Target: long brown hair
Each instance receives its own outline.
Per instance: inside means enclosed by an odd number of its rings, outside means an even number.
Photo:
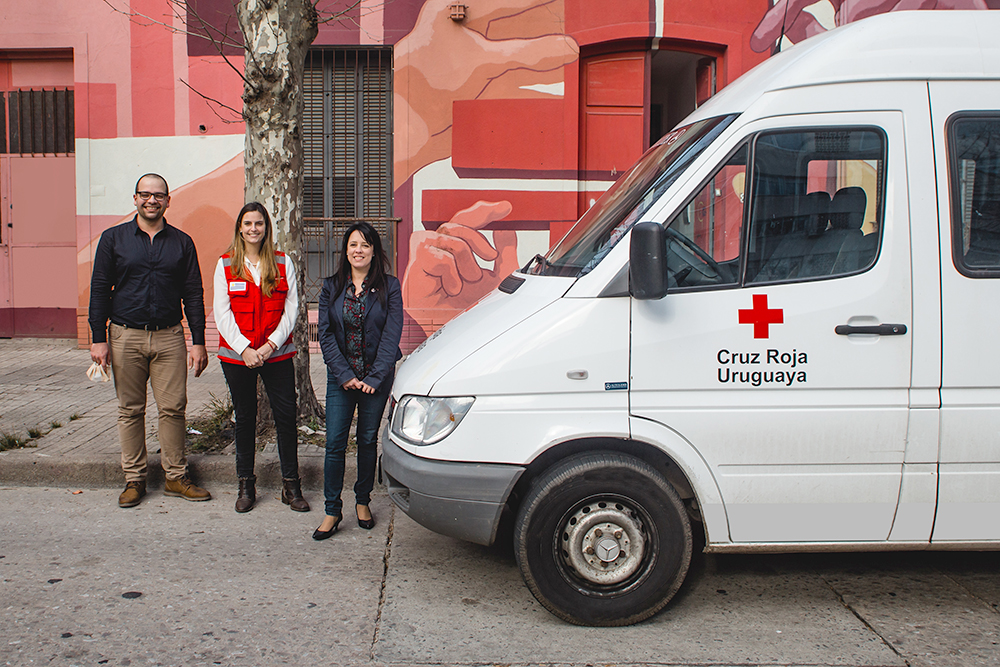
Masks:
[[[250,276],[245,274],[245,243],[241,235],[241,224],[246,213],[253,211],[261,213],[264,220],[264,232],[259,254],[260,260],[261,288],[265,296],[270,296],[279,279],[279,275],[272,236],[270,217],[265,207],[257,202],[249,202],[242,208],[236,220],[234,238],[227,252],[231,259],[231,270],[234,276],[249,280]]]
[[[372,248],[373,256],[367,279],[369,289],[373,289],[384,307],[386,300],[386,289],[389,262],[378,232],[370,223],[363,221],[358,221],[349,226],[343,236],[341,249],[340,264],[334,276],[334,294],[339,295],[340,291],[352,282],[351,266],[348,257],[348,245],[351,234],[357,230]]]

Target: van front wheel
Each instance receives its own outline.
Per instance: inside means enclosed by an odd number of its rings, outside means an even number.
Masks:
[[[693,540],[688,513],[674,488],[647,463],[628,455],[607,452],[574,456],[560,463],[535,480],[523,502],[515,524],[514,545],[516,558],[525,582],[538,601],[554,615],[573,624],[599,626],[624,626],[644,620],[663,608],[681,586],[690,565]]]

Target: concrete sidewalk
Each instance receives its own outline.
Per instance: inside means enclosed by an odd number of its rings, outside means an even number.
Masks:
[[[112,382],[94,383],[84,375],[91,362],[88,350],[78,348],[75,339],[0,339],[0,433],[27,439],[30,428],[44,434],[30,442],[34,447],[0,452],[0,484],[82,487],[124,487],[117,432],[117,402]],[[234,455],[228,454],[188,454],[189,469],[192,479],[214,492],[236,484]],[[199,379],[189,374],[187,415],[189,420],[205,411],[214,397],[227,397],[228,391],[218,358],[211,353],[209,366]],[[299,466],[304,488],[314,493],[322,491],[323,447],[299,443]],[[152,487],[162,486],[163,476],[158,454],[156,406],[150,391],[146,416],[147,444],[150,455],[148,481]],[[259,487],[277,487],[281,484],[278,459],[273,446],[267,446],[255,459]],[[313,353],[310,360],[314,388],[321,403],[325,402],[326,370],[320,354]],[[356,461],[348,455],[345,483],[352,483]]]

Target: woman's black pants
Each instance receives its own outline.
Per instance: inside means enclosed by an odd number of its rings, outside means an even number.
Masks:
[[[231,393],[234,408],[236,425],[236,467],[238,477],[251,477],[254,473],[256,434],[257,402],[256,390],[258,375],[262,378],[274,418],[277,436],[277,445],[281,471],[283,479],[298,479],[295,376],[293,360],[289,358],[278,362],[266,363],[255,369],[241,364],[221,362],[224,374]]]

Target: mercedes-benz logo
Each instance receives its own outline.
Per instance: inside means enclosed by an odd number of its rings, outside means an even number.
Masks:
[[[621,548],[616,540],[608,537],[602,539],[597,543],[595,551],[597,556],[604,562],[612,562],[617,559],[621,552]]]

